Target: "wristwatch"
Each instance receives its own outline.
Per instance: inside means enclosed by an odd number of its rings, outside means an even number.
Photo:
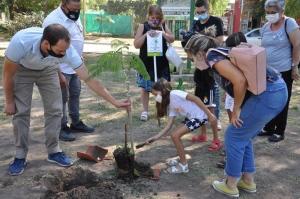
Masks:
[[[297,66],[299,65],[295,63],[292,63],[292,67]]]

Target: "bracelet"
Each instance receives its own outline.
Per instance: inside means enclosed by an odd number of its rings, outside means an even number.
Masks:
[[[298,62],[296,65],[296,63],[292,63],[292,67],[297,66],[298,66]]]

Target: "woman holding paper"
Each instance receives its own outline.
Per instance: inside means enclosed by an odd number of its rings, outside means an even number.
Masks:
[[[151,92],[153,83],[158,79],[162,77],[168,81],[170,81],[170,74],[169,63],[167,59],[165,54],[167,50],[167,43],[174,43],[174,36],[167,26],[163,22],[163,13],[161,7],[155,4],[151,4],[153,5],[149,5],[147,15],[147,22],[140,25],[138,29],[135,37],[134,44],[135,48],[140,49],[139,56],[145,65],[151,79],[150,81],[144,80],[142,76],[138,74],[137,81],[139,87],[141,87],[141,97],[142,105],[144,110],[141,115],[140,119],[143,121],[148,121],[148,115],[149,93]],[[156,63],[154,63],[154,55],[156,58]],[[156,64],[156,79],[155,77],[155,66]],[[146,40],[150,40],[148,42],[150,46],[149,47]],[[152,52],[156,50],[156,53]]]

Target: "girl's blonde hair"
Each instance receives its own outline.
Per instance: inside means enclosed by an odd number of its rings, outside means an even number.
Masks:
[[[163,116],[167,115],[167,109],[170,103],[170,93],[172,90],[172,88],[170,84],[166,79],[162,78],[161,77],[158,81],[153,84],[152,89],[157,90],[155,91],[160,91],[161,93],[162,98],[162,102],[160,103],[156,102],[157,114],[156,118],[157,117],[158,118],[165,117]]]
[[[193,35],[188,41],[184,49],[185,51],[191,53],[191,54],[196,56],[199,51],[205,54],[209,48],[213,48],[217,46],[216,43],[217,40],[215,39],[216,35],[216,26],[214,25],[207,28],[206,28],[198,34]]]
[[[156,15],[159,20],[159,22],[158,26],[160,26],[164,18],[164,16],[162,10],[160,6],[156,4],[152,4],[148,6],[147,17],[147,21],[149,17],[149,16],[154,15]]]

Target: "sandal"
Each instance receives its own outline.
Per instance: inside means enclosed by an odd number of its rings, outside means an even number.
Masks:
[[[148,112],[144,111],[144,113],[143,111],[140,117],[140,120],[143,121],[147,121],[148,119]]]
[[[181,170],[180,170],[175,166],[170,167],[166,170],[170,173],[187,173],[189,172],[188,165],[189,164],[183,165],[180,163],[177,164],[181,167]]]
[[[174,166],[178,165],[179,161],[175,159],[170,159],[172,160],[169,160],[166,164],[170,166]]]
[[[200,134],[197,136],[193,136],[188,140],[191,142],[207,142],[208,141],[207,136],[204,136]]]
[[[224,149],[220,154],[220,155],[225,157],[226,155],[226,151]]]
[[[219,141],[221,140],[213,140],[212,143],[208,149],[210,151],[218,151],[222,146],[221,142]]]
[[[227,161],[223,160],[221,161],[216,164],[218,168],[220,168],[224,169],[226,165],[226,162]]]

